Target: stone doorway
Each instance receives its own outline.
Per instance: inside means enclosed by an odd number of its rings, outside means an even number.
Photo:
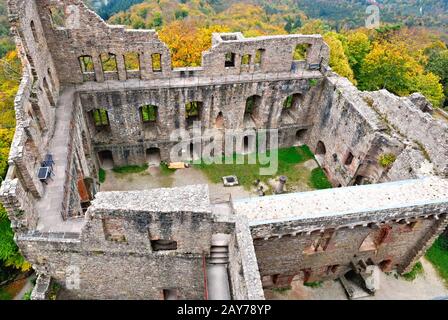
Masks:
[[[98,152],[98,157],[100,165],[102,168],[107,170],[115,168],[114,167],[114,163],[113,156],[112,152],[108,150],[106,150]]]
[[[146,152],[146,158],[149,165],[149,166],[153,167],[160,166],[161,160],[161,152],[159,148],[148,148]]]

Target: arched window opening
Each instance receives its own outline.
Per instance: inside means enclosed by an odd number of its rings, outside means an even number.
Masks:
[[[351,165],[353,163],[354,157],[352,153],[350,151],[346,157],[346,159],[344,163],[347,166]]]
[[[225,123],[224,117],[222,112],[219,112],[219,113],[215,121],[215,128],[218,129],[224,129],[224,121]]]
[[[36,27],[34,21],[31,21],[30,24],[30,26],[34,40],[37,44],[39,41],[39,39],[37,33]]]
[[[100,166],[104,169],[112,169],[114,166],[114,161],[112,152],[109,150],[106,150],[98,152],[98,158]]]
[[[321,141],[319,141],[317,145],[316,151],[316,155],[325,155],[327,151],[326,150],[325,144]]]
[[[49,102],[52,106],[56,106],[55,103],[54,98],[53,100],[53,95],[50,89],[46,78],[44,78],[43,81],[44,90],[46,94],[47,98]]]

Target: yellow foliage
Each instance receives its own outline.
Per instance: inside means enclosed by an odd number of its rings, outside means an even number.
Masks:
[[[159,35],[160,39],[166,43],[170,48],[172,56],[172,63],[174,67],[200,66],[202,61],[202,52],[203,52],[211,48],[211,36],[213,32],[230,32],[229,28],[224,26],[214,25],[210,27],[197,27],[196,23],[190,20],[184,20],[180,21],[175,21],[167,25],[160,30]]]
[[[324,38],[325,42],[329,45],[330,49],[330,65],[335,72],[344,77],[348,78],[351,82],[355,84],[357,83],[354,77],[354,73],[350,66],[347,56],[345,54],[344,48],[342,42],[338,39],[338,35],[334,32],[330,32],[326,34],[325,33]]]

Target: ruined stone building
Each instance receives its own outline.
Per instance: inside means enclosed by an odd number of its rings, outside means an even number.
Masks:
[[[0,189],[1,200],[8,212],[20,250],[40,275],[32,298],[44,300],[52,283],[61,284],[65,299],[201,299],[221,297],[232,299],[264,299],[263,288],[288,286],[293,279],[308,282],[337,278],[347,273],[360,261],[387,270],[409,271],[448,224],[448,124],[431,116],[431,106],[423,96],[398,97],[386,91],[362,92],[329,69],[329,48],[320,35],[295,35],[246,38],[240,33],[214,34],[212,48],[203,54],[202,66],[194,68],[172,68],[169,50],[153,30],[131,30],[107,24],[79,0],[8,0],[10,19],[23,65],[23,77],[15,102],[17,128],[11,149],[8,174]],[[271,128],[279,130],[280,147],[308,144],[336,189],[246,199],[217,203],[211,200],[207,186],[195,185],[179,188],[126,192],[101,192],[97,177],[100,166],[143,165],[149,156],[170,162],[170,150],[176,142],[169,138],[175,129],[188,129],[194,121],[200,121],[202,128],[228,129]],[[41,182],[37,173],[47,154],[52,154],[55,163],[54,175],[47,185]],[[221,283],[208,282],[207,268],[221,268],[225,277]],[[294,61],[293,53],[298,44],[307,48],[305,60]],[[395,154],[396,160],[388,166],[382,166],[379,160],[385,154]],[[192,104],[200,111],[190,115],[187,107]],[[128,63],[132,57],[138,61],[137,67]],[[245,144],[248,138],[243,136],[239,144]],[[218,292],[227,285],[224,296]],[[191,140],[190,145],[204,142]],[[250,100],[251,110],[245,109]]]

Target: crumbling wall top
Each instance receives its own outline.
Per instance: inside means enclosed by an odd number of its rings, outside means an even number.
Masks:
[[[309,219],[323,217],[335,217],[353,213],[370,212],[398,208],[410,207],[420,205],[446,203],[448,206],[448,180],[435,177],[420,179],[352,187],[332,189],[309,192],[273,196],[262,198],[254,198],[234,201],[235,213],[247,216],[250,221],[262,221],[292,218]]]
[[[153,212],[160,213],[183,212],[210,213],[211,209],[208,187],[207,185],[191,185],[191,186],[171,188],[140,191],[120,192],[102,192],[98,193],[89,210],[93,212],[98,211],[113,211],[113,210],[130,212],[134,211],[141,212]]]

